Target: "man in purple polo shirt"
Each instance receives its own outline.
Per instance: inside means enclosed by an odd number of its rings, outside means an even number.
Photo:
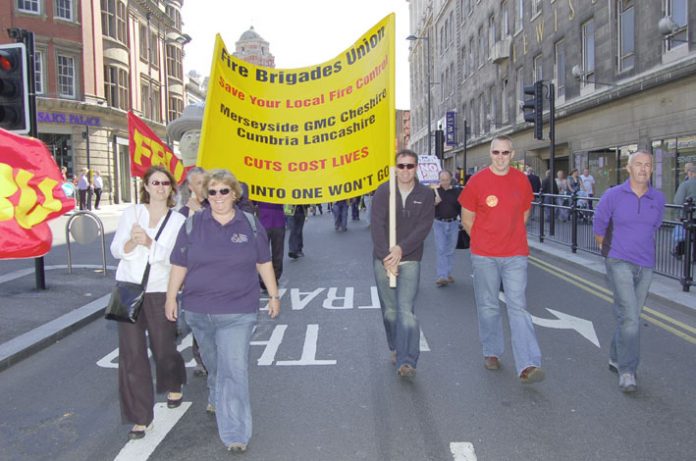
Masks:
[[[614,296],[614,313],[618,323],[610,347],[609,369],[619,374],[619,387],[624,392],[634,392],[637,388],[635,375],[639,360],[639,341],[640,315],[647,296],[655,263],[655,235],[661,224],[665,202],[664,194],[650,186],[652,170],[652,156],[643,150],[630,154],[627,166],[629,177],[624,183],[605,192],[598,205],[594,216],[593,233],[605,259],[607,277]]]

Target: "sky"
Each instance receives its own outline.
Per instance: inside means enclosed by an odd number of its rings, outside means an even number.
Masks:
[[[269,42],[270,53],[274,55],[277,68],[308,67],[334,58],[351,45],[363,34],[388,14],[396,12],[396,109],[410,109],[408,52],[409,42],[405,39],[409,34],[409,3],[405,0],[185,0],[182,12],[183,32],[191,36],[193,40],[185,46],[184,68],[186,73],[193,70],[204,76],[209,76],[215,37],[219,32],[227,48],[233,51],[238,38],[252,26],[263,39]]]

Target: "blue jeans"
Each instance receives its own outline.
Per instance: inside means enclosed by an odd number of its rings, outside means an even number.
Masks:
[[[375,258],[374,263],[375,277],[389,350],[396,351],[397,368],[405,364],[416,367],[420,349],[420,327],[414,312],[414,302],[418,292],[420,273],[420,261],[407,261],[399,265],[396,288],[390,288],[388,275],[381,261]]]
[[[614,296],[613,310],[617,321],[617,326],[613,336],[610,348],[610,359],[618,363],[619,372],[635,373],[639,363],[640,315],[647,296],[653,273],[652,268],[647,268],[622,260],[611,258],[606,258],[605,262],[607,277]]]
[[[449,277],[452,271],[454,257],[459,231],[459,223],[455,220],[450,222],[446,222],[435,219],[433,225],[436,248],[436,270],[438,279],[445,279]]]
[[[484,356],[501,357],[504,351],[502,312],[498,298],[501,279],[503,285],[511,336],[512,350],[518,375],[529,366],[541,367],[541,354],[530,315],[526,308],[527,256],[501,257],[487,257],[471,254],[474,277],[474,288],[478,314],[479,332]]]
[[[248,380],[248,360],[250,339],[257,319],[257,313],[243,314],[204,314],[186,311],[186,320],[199,344],[200,351],[208,371],[207,381],[209,392],[208,403],[215,406],[219,437],[226,446],[232,443],[240,443],[247,444],[252,434],[252,420]]]

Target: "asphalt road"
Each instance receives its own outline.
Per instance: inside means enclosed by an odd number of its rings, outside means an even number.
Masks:
[[[607,370],[608,346],[614,324],[603,278],[538,254],[530,260],[528,295],[529,311],[534,315],[547,379],[538,385],[523,385],[517,380],[508,346],[500,372],[487,371],[482,366],[468,253],[459,251],[454,286],[435,287],[433,241],[428,239],[417,306],[423,337],[417,376],[411,380],[400,379],[391,365],[373,287],[369,232],[364,222],[349,222],[349,232],[336,235],[329,217],[310,218],[305,227],[305,258],[285,262],[281,317],[270,321],[262,310],[251,350],[251,379],[254,434],[245,460],[274,460],[690,460],[694,458],[696,417],[696,353],[696,319],[692,312],[652,300],[642,328],[642,354],[636,395],[621,394],[616,375]],[[230,456],[218,439],[215,421],[205,413],[206,393],[204,380],[190,375],[184,399],[192,403],[177,414],[165,409],[157,415],[150,448],[127,443],[128,426],[120,424],[116,378],[117,336],[114,324],[100,319],[0,374],[0,458],[11,460],[90,460],[137,459],[165,460],[226,459]],[[191,358],[190,349],[183,345],[186,360]],[[588,321],[568,319],[562,313]],[[674,331],[660,327],[655,318]]]

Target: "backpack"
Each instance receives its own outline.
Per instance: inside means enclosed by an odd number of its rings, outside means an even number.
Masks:
[[[242,211],[250,225],[254,235],[255,240],[257,236],[257,232],[256,219],[253,214],[246,211]],[[185,226],[187,236],[190,236],[193,226],[193,220],[196,213],[194,213],[189,215],[186,219]]]

